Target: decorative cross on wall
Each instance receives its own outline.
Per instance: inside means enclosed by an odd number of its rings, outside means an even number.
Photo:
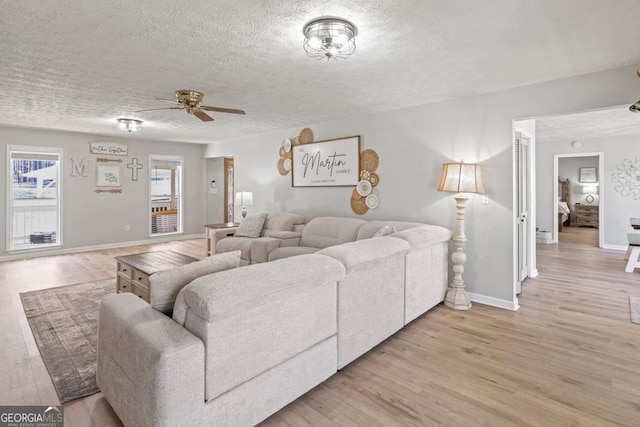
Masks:
[[[137,158],[133,158],[131,163],[127,164],[127,168],[132,169],[132,180],[137,182],[138,178],[138,170],[143,168],[143,165],[138,163],[138,162]]]

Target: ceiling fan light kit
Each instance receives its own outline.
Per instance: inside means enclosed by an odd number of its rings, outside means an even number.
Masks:
[[[125,118],[117,118],[118,127],[122,130],[129,132],[137,132],[142,130],[143,121],[135,119]]]
[[[310,57],[320,59],[346,59],[355,53],[356,48],[355,37],[358,32],[357,27],[349,21],[341,18],[329,16],[325,16],[313,19],[305,24],[303,28],[303,33],[305,38],[303,45],[304,49]]]
[[[185,110],[187,113],[192,115],[205,122],[214,121],[212,117],[205,113],[205,111],[210,111],[245,115],[244,110],[217,107],[201,105],[204,95],[202,92],[191,90],[177,90],[174,94],[176,101],[158,98],[158,100],[176,104],[173,107],[159,108],[144,110],[139,110],[136,112],[152,111],[168,109],[177,110]]]

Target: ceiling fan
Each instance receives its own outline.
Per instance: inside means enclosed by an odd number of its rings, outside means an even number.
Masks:
[[[204,111],[211,111],[236,114],[245,114],[244,110],[217,107],[201,105],[204,95],[203,93],[191,90],[179,90],[174,93],[176,100],[173,100],[158,98],[158,100],[175,104],[177,106],[170,107],[150,109],[135,111],[137,112],[141,112],[168,109],[179,110],[185,110],[188,114],[192,114],[204,122],[213,121],[213,118]]]

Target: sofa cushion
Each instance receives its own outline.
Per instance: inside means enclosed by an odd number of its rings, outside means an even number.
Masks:
[[[173,319],[205,342],[206,355],[205,398],[209,400],[291,359],[312,346],[336,334],[337,308],[336,282],[344,278],[345,268],[338,261],[315,254],[264,264],[257,264],[197,279],[182,290],[178,297],[173,315]]]
[[[306,220],[303,216],[296,214],[281,212],[277,212],[275,213],[269,213],[264,224],[261,235],[269,237],[271,232],[285,231],[289,232],[293,231],[294,225],[304,224]]]
[[[241,251],[241,259],[248,261],[252,260],[251,259],[251,246],[252,238],[246,237],[237,237],[234,236],[220,240],[217,244],[216,249],[218,253],[229,252],[239,250]]]
[[[315,253],[321,249],[316,248],[300,246],[288,246],[286,247],[280,247],[270,252],[268,258],[269,261],[274,261],[279,259],[290,258],[288,257]]]
[[[412,251],[421,249],[437,243],[450,240],[452,236],[452,232],[448,229],[440,226],[432,225],[424,225],[391,234],[390,236],[404,240],[410,244]]]
[[[158,272],[149,276],[150,286],[150,303],[152,307],[161,312],[168,313],[172,310],[177,295],[182,288],[197,278],[206,275],[220,271],[238,267],[240,260],[240,251],[236,251],[210,256],[198,261],[178,267]]]
[[[372,236],[375,237],[380,237],[388,235],[396,232],[397,231],[395,227],[390,225],[386,225],[382,227]]]
[[[425,224],[420,223],[400,221],[395,221],[373,220],[375,221],[370,221],[363,225],[358,231],[356,239],[357,240],[365,239],[373,237],[380,229],[386,226],[394,227],[397,231],[401,231],[412,228],[424,225]]]
[[[244,237],[255,238],[260,237],[261,233],[267,217],[267,213],[263,213],[263,214],[247,216],[248,217],[244,218],[234,235],[236,237]]]
[[[400,239],[396,239],[391,237],[381,236],[380,238],[372,239],[365,239],[326,248],[319,251],[318,254],[328,256],[337,260],[345,266],[347,273],[350,273],[368,269],[378,264],[386,258],[393,256],[404,256],[409,252],[410,246],[407,242]]]
[[[304,228],[301,237],[300,246],[312,247],[320,249],[348,242],[354,241],[360,227],[368,222],[364,220],[355,218],[335,217],[318,217],[309,221]]]

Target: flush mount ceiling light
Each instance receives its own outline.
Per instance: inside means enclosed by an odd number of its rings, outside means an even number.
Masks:
[[[117,119],[119,129],[131,132],[136,132],[142,130],[143,121],[134,119],[124,118]]]
[[[305,37],[303,45],[304,49],[310,57],[321,59],[346,59],[354,53],[356,49],[355,38],[357,34],[357,27],[351,22],[341,18],[328,16],[313,19],[305,24],[303,28],[303,33]]]

